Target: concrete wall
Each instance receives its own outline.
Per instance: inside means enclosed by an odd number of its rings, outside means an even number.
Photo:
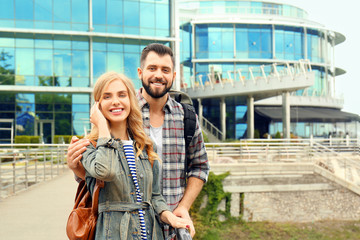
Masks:
[[[223,181],[224,191],[232,193],[231,208],[231,216],[239,216],[242,214],[245,221],[265,221],[284,222],[288,221],[297,222],[307,222],[323,220],[360,220],[360,195],[357,186],[352,185],[338,178],[328,171],[314,164],[309,163],[307,164],[279,164],[269,165],[255,164],[252,166],[248,164],[244,165],[211,165],[212,169],[216,174],[229,170],[231,174]],[[244,195],[242,201],[240,195]],[[219,206],[221,209],[225,206]]]
[[[334,190],[312,191],[288,192],[270,192],[248,193],[244,193],[244,210],[243,219],[246,221],[267,221],[284,222],[288,221],[297,222],[307,222],[323,220],[360,220],[360,198],[358,195],[343,188],[339,188]]]

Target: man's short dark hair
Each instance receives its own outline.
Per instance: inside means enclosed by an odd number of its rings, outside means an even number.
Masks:
[[[141,68],[143,68],[145,60],[150,52],[153,51],[159,55],[160,56],[169,55],[171,58],[173,64],[173,68],[175,66],[175,62],[173,52],[171,48],[162,44],[158,43],[152,43],[148,45],[142,50],[140,61]]]

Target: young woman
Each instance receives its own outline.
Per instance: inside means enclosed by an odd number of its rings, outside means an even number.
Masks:
[[[189,228],[193,234],[194,229],[190,220],[183,219],[175,216],[170,210],[161,194],[159,177],[160,165],[156,154],[153,150],[153,144],[142,128],[142,117],[137,101],[134,87],[131,81],[123,75],[114,72],[110,72],[102,75],[97,81],[93,91],[95,103],[91,110],[90,122],[94,124],[88,139],[96,141],[96,145],[91,143],[84,153],[81,161],[86,171],[86,181],[91,190],[97,179],[105,181],[105,186],[101,190],[99,196],[99,215],[96,230],[96,239],[163,239],[163,235],[158,218],[163,222],[171,225],[176,228]]]

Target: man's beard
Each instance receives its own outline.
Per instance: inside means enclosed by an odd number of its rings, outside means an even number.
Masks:
[[[143,78],[141,78],[143,88],[144,88],[147,94],[153,98],[160,98],[164,96],[165,94],[169,92],[172,86],[172,84],[168,87],[166,87],[166,85],[164,90],[160,92],[156,92],[151,89],[150,85],[151,83],[149,82],[159,82],[164,83],[164,81],[155,81],[149,80],[148,82],[150,83],[146,84],[143,80]]]

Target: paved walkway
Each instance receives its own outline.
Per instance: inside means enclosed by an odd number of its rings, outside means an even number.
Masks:
[[[70,170],[65,170],[65,172],[51,180],[41,183],[26,190],[16,195],[0,200],[0,240],[6,240],[67,240],[65,227],[68,216],[73,206],[77,185]]]

